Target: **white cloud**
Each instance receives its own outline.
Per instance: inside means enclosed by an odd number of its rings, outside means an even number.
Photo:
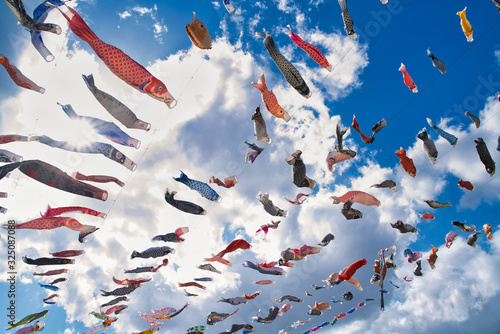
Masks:
[[[121,19],[126,19],[126,18],[131,16],[133,15],[129,12],[127,11],[123,11],[125,12],[119,13],[118,14]]]
[[[118,198],[106,220],[77,216],[100,228],[99,233],[85,249],[87,253],[75,268],[71,281],[65,286],[66,294],[60,300],[60,305],[65,305],[68,322],[79,320],[87,326],[95,325],[95,321],[79,310],[93,310],[107,299],[99,296],[100,289],[111,290],[117,287],[111,282],[111,277],[124,278],[123,269],[138,266],[159,264],[159,260],[129,260],[133,249],[140,251],[159,244],[150,240],[155,235],[171,232],[180,226],[190,226],[185,243],[175,245],[176,254],[169,256],[170,265],[153,275],[153,281],[133,293],[128,313],[166,306],[160,297],[151,299],[157,289],[169,295],[181,294],[176,282],[188,281],[197,276],[211,275],[194,267],[206,257],[223,249],[229,241],[221,238],[225,225],[231,221],[231,230],[242,236],[242,232],[252,236],[260,225],[268,223],[271,218],[254,197],[259,190],[269,191],[276,204],[286,206],[285,201],[277,195],[284,188],[288,194],[295,192],[295,187],[289,184],[289,173],[276,184],[264,189],[255,188],[247,189],[267,161],[274,165],[283,164],[283,157],[269,159],[268,147],[251,167],[244,163],[245,149],[242,144],[245,139],[253,141],[250,105],[262,104],[260,93],[248,83],[257,79],[260,73],[251,54],[229,44],[224,40],[215,40],[207,61],[207,53],[193,47],[188,51],[180,51],[163,61],[158,60],[149,67],[150,71],[163,80],[173,95],[179,99],[179,105],[171,112],[162,104],[138,92],[133,91],[95,61],[95,56],[81,50],[67,51],[72,57],[58,59],[58,72],[52,72],[52,76],[64,75],[72,81],[54,81],[46,87],[48,91],[61,93],[26,99],[23,91],[20,96],[3,103],[4,110],[18,110],[16,118],[5,119],[1,125],[10,132],[27,133],[33,131],[32,110],[45,110],[46,116],[35,125],[37,134],[51,134],[58,139],[64,139],[61,129],[48,119],[59,119],[70,125],[55,102],[71,103],[78,113],[112,120],[91,96],[81,79],[81,73],[94,73],[96,85],[119,99],[137,113],[140,118],[152,123],[155,129],[147,133],[136,130],[126,130],[143,141],[142,149],[148,148],[148,154],[141,159],[141,153],[122,148],[124,153],[140,165],[138,170],[129,177],[128,171],[104,158],[88,157],[64,168],[68,173],[77,170],[87,174],[112,174],[125,181],[126,185],[122,192],[113,185],[100,185],[111,193],[110,203],[100,203],[53,192],[42,184],[40,192],[33,191],[33,182],[19,187],[17,193],[32,192],[30,201],[43,207],[46,203],[42,194],[53,193],[53,198],[66,203],[70,200],[107,212],[113,200]],[[290,235],[280,242],[280,235],[288,231],[286,227],[269,233],[268,241],[255,240],[252,251],[239,251],[226,257],[234,263],[230,269],[215,265],[223,271],[196,300],[199,307],[190,306],[197,313],[206,314],[206,309],[200,306],[206,303],[208,308],[222,294],[229,296],[236,295],[240,289],[249,294],[259,289],[268,289],[251,285],[251,281],[262,279],[261,275],[249,269],[241,269],[242,260],[269,261],[277,259],[280,251],[290,246],[297,247],[301,246]],[[224,198],[222,203],[214,205],[172,179],[181,169],[194,179],[207,180],[213,174],[220,178],[236,173],[242,176],[236,189],[225,190],[216,188]],[[177,198],[199,203],[210,213],[206,216],[188,216],[170,207],[162,198],[166,187],[179,192]],[[49,161],[66,161],[67,152],[38,146],[40,157]],[[35,232],[52,240],[63,233],[74,248],[79,248],[74,231],[60,230]],[[288,132],[276,134],[276,145],[282,146],[304,131],[295,124]],[[133,327],[140,330],[142,321],[136,317],[123,318],[113,326],[118,330]],[[294,122],[312,121],[311,128],[318,122],[310,110],[296,114]],[[336,118],[330,119],[318,93],[317,101],[312,104],[320,113],[322,119],[334,123]],[[44,239],[31,245],[41,257],[52,250]],[[297,93],[289,88],[277,87],[284,100],[297,101]],[[31,143],[25,143],[20,149],[25,158],[33,158]],[[263,111],[270,130],[282,124]],[[40,61],[29,53],[22,58],[30,57],[32,67],[36,67]],[[17,217],[21,221],[34,217],[32,212],[26,212],[24,217]],[[219,131],[217,137],[212,138],[211,134],[218,129],[228,129],[227,133]],[[318,234],[306,240],[312,243],[318,238]],[[332,134],[314,133],[315,136],[327,137]],[[313,163],[307,159],[310,153],[305,150],[306,164]],[[206,170],[204,161],[210,161],[211,167]],[[170,306],[181,307],[183,302],[174,303]],[[226,305],[216,305],[218,310],[223,310]],[[178,264],[181,269],[173,270],[173,264]],[[12,205],[12,212],[20,212]],[[86,163],[89,158],[97,163]],[[218,113],[211,112],[216,105]],[[39,70],[42,78],[45,70]]]
[[[255,31],[255,27],[259,24],[261,17],[260,19],[260,15],[256,14],[248,21],[249,26],[254,33]]]
[[[153,35],[156,40],[161,44],[163,44],[163,38],[168,31],[167,25],[163,24],[163,19],[158,19],[158,8],[155,3],[152,8],[139,6],[129,7],[124,11],[118,14],[121,19],[125,19],[129,17],[135,17],[137,22],[137,16],[141,18],[144,16],[148,16],[152,21],[151,26],[153,30]]]
[[[298,7],[295,5],[293,0],[274,0],[278,7],[278,9],[286,13],[290,13],[298,10]]]
[[[266,9],[268,8],[265,3],[264,3],[260,1],[255,1],[257,2],[254,2],[250,5],[257,7],[261,9]]]
[[[324,0],[310,0],[310,4],[314,6],[318,7],[319,5],[324,3]]]
[[[215,9],[219,9],[221,6],[219,1],[212,1],[212,5],[213,5]]]
[[[154,9],[155,8],[150,8],[144,7],[136,6],[132,8],[132,12],[133,11],[137,13],[141,16],[145,15],[146,14],[152,14]]]
[[[168,32],[168,29],[166,25],[162,25],[161,23],[157,22],[153,24],[154,30],[155,38],[160,38],[162,32],[164,32],[164,33]]]

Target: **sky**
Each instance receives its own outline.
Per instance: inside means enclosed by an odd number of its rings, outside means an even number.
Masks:
[[[46,21],[62,26],[62,35],[43,33],[44,41],[56,58],[47,63],[32,46],[28,34],[5,4],[0,12],[0,51],[29,78],[47,91],[43,94],[17,87],[4,70],[0,70],[0,134],[43,135],[74,143],[89,140],[110,143],[139,165],[133,172],[102,156],[68,152],[34,142],[4,144],[1,148],[23,156],[24,160],[41,159],[70,174],[111,175],[125,182],[125,186],[92,183],[110,194],[105,202],[51,189],[16,170],[0,181],[0,191],[9,193],[0,205],[8,209],[3,221],[25,222],[36,218],[50,207],[83,206],[107,213],[106,219],[75,213],[66,214],[85,224],[99,227],[86,244],[79,244],[75,230],[16,230],[16,319],[47,309],[45,333],[74,334],[99,324],[99,320],[88,314],[112,298],[100,296],[100,291],[118,288],[112,279],[151,277],[150,281],[129,295],[128,307],[106,332],[110,334],[140,332],[149,326],[138,314],[165,307],[180,308],[189,301],[189,307],[172,320],[166,320],[159,333],[185,333],[190,326],[205,325],[208,312],[237,313],[207,329],[206,333],[221,333],[235,324],[251,323],[259,333],[277,333],[298,320],[312,320],[290,332],[302,333],[371,298],[376,300],[317,332],[374,333],[496,333],[500,324],[498,317],[500,246],[497,221],[500,198],[500,179],[487,173],[476,152],[474,139],[483,138],[494,161],[499,161],[498,140],[500,125],[500,42],[497,35],[500,13],[490,1],[389,0],[385,5],[377,0],[347,3],[358,39],[347,37],[338,1],[316,0],[231,1],[237,10],[230,16],[221,1],[160,2],[156,1],[68,1],[102,41],[118,47],[162,81],[179,104],[173,109],[135,90],[111,73],[88,45],[72,33],[61,13],[52,9]],[[335,241],[286,270],[286,276],[267,276],[240,265],[245,261],[262,262],[277,261],[284,249],[317,244],[327,233],[335,234]],[[153,127],[148,131],[124,128],[93,98],[81,77],[93,73],[97,87],[117,98]],[[139,149],[117,145],[64,115],[58,103],[72,105],[77,114],[112,121],[142,143]],[[280,52],[296,67],[313,93],[309,100],[302,97],[284,79],[255,32],[270,32]],[[182,170],[192,179],[208,182],[210,177],[238,176],[238,183],[231,190],[212,185],[222,198],[221,203],[210,202],[174,179]],[[365,218],[347,221],[330,198],[352,190],[364,191],[380,199],[380,207],[353,204]],[[396,245],[395,270],[389,268],[385,281],[385,311],[381,311],[379,286],[369,284],[378,250]],[[166,245],[175,249],[167,266],[152,274],[125,275],[122,270],[159,264],[162,259],[130,259],[131,252]],[[329,275],[364,257],[368,263],[355,273],[363,292],[346,282],[328,289],[314,290],[310,284],[322,285]],[[84,249],[73,265],[37,268],[23,263],[21,257],[46,257],[52,252],[67,249]],[[291,119],[288,124],[267,112],[259,91],[250,85],[262,74]],[[326,156],[335,147],[337,123],[348,130],[343,142],[358,155],[337,165],[333,172],[327,171]],[[292,168],[284,160],[296,150],[301,150],[308,177],[317,181],[316,189],[298,188],[292,183]],[[222,274],[200,270],[196,267],[240,237],[253,247],[225,255],[232,265],[213,264]],[[334,68],[330,73],[318,65],[285,34],[287,24],[304,40],[319,47]],[[52,292],[38,287],[56,278],[33,276],[32,271],[69,268],[53,306],[41,303]],[[212,36],[212,50],[200,50],[192,44],[184,28],[193,18],[193,11]],[[287,294],[305,299],[268,325],[251,321],[257,314],[265,317],[270,307],[284,305],[273,300]],[[480,228],[487,222],[493,226],[493,240],[479,234],[476,249],[464,243],[468,235],[450,223],[455,219]],[[208,212],[204,216],[189,215],[170,206],[164,199],[165,189],[177,191],[176,198],[199,204]],[[259,104],[272,142],[269,146],[255,140],[251,116]],[[372,144],[365,144],[351,126],[354,114],[364,134],[383,117],[389,122]],[[436,165],[430,162],[417,135],[425,126],[439,153]],[[198,297],[186,297],[177,283],[204,276],[212,277],[205,290],[187,288]],[[287,218],[270,216],[255,197],[267,192],[274,204],[290,213]],[[190,227],[183,243],[166,243],[150,240],[156,235],[173,232],[177,227]],[[416,166],[417,176],[413,179],[402,168],[394,152],[402,146]],[[408,263],[403,253],[406,248],[423,253],[421,278],[413,275],[415,263]],[[475,41],[467,42],[456,13],[466,7]],[[454,148],[427,125],[426,117],[459,139]],[[246,140],[265,148],[252,165],[245,164]],[[236,306],[216,301],[259,291],[263,293],[247,303]],[[401,234],[389,225],[399,219],[418,228],[418,233]],[[2,229],[0,269],[7,273],[7,232]],[[403,62],[419,90],[412,94],[398,69]],[[444,75],[434,68],[425,51],[429,48],[448,68]],[[330,302],[332,307],[316,317],[306,314],[315,302]],[[282,222],[263,239],[254,231],[277,218]],[[283,197],[293,198],[300,192],[312,195],[300,206],[289,204]],[[388,179],[395,180],[399,191],[369,187]],[[454,206],[432,210],[423,200],[451,202]],[[439,248],[435,270],[426,262],[432,246]],[[2,277],[1,310],[6,310],[8,285]],[[445,235],[452,230],[459,234],[450,248],[445,247]],[[355,296],[350,302],[331,303],[348,290]],[[456,186],[459,179],[473,182],[473,193]],[[30,14],[40,2],[27,0],[23,3]],[[477,129],[465,110],[479,117],[482,125]],[[259,286],[252,282],[264,279],[276,280],[274,284]],[[418,214],[433,213],[435,220],[420,219]]]

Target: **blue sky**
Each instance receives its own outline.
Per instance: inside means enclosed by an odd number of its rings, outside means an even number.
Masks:
[[[130,295],[129,307],[106,333],[130,333],[146,329],[149,325],[136,314],[168,306],[179,308],[189,301],[191,305],[175,319],[166,321],[159,333],[183,333],[189,326],[204,325],[210,311],[231,313],[239,306],[238,313],[208,329],[208,333],[222,332],[235,323],[247,323],[261,309],[265,315],[277,297],[290,293],[306,300],[269,324],[251,323],[262,333],[276,333],[298,320],[313,319],[293,332],[301,333],[350,309],[368,297],[377,300],[318,332],[457,333],[495,333],[500,325],[495,306],[500,292],[498,283],[500,250],[497,221],[500,183],[497,176],[489,177],[477,155],[473,139],[483,137],[494,161],[500,161],[497,146],[500,124],[500,103],[495,99],[500,87],[500,42],[497,36],[500,14],[490,1],[391,1],[385,6],[379,0],[347,3],[358,39],[347,38],[338,1],[326,0],[232,1],[237,11],[229,16],[221,1],[164,2],[160,1],[69,1],[102,41],[118,47],[162,80],[179,104],[173,109],[139,93],[113,75],[89,46],[71,32],[61,14],[53,10],[46,21],[60,24],[62,35],[43,34],[44,41],[57,59],[47,64],[30,43],[28,34],[5,4],[0,14],[2,53],[28,77],[47,90],[44,95],[15,86],[5,71],[0,69],[1,134],[46,134],[57,140],[76,140],[83,130],[67,118],[56,103],[71,104],[78,114],[114,121],[89,93],[80,75],[93,73],[97,86],[125,103],[142,119],[153,124],[150,132],[121,128],[143,143],[138,150],[113,144],[139,165],[134,173],[102,157],[70,153],[34,143],[12,143],[1,146],[28,159],[42,159],[70,173],[114,175],[126,183],[124,189],[112,184],[94,184],[111,194],[107,202],[81,198],[47,188],[17,171],[1,181],[2,190],[10,194],[0,205],[9,209],[3,218],[24,222],[35,218],[48,206],[84,205],[109,214],[105,220],[71,213],[82,223],[101,227],[88,244],[78,244],[75,232],[63,228],[50,231],[17,230],[18,318],[48,308],[45,333],[81,333],[99,322],[87,314],[108,300],[98,290],[114,290],[113,276],[124,279],[123,269],[159,264],[160,259],[130,260],[130,252],[164,245],[150,239],[187,225],[190,229],[183,244],[165,244],[175,248],[169,266],[150,276],[154,279]],[[42,257],[62,249],[83,249],[87,252],[70,269],[56,305],[45,307],[41,300],[49,295],[36,284],[50,280],[31,276],[37,270],[21,262],[21,256]],[[242,261],[276,261],[283,249],[317,244],[329,232],[337,237],[319,253],[295,264],[284,277],[270,277],[241,266]],[[253,248],[227,255],[233,266],[214,265],[223,272],[200,293],[198,297],[186,297],[176,285],[208,274],[195,268],[213,253],[220,252],[233,238],[245,238]],[[254,32],[269,31],[282,54],[295,65],[314,94],[307,101],[288,85]],[[236,175],[240,182],[230,190],[212,186],[223,198],[222,203],[213,204],[174,180],[181,170],[197,181]],[[386,278],[401,288],[386,283],[385,312],[380,312],[378,287],[369,284],[378,250],[396,244],[398,270],[389,270]],[[290,166],[283,160],[299,148],[309,176],[319,183],[303,206],[292,206],[283,199],[310,190],[293,186]],[[378,208],[354,204],[366,217],[348,222],[328,197],[360,189],[375,196],[383,203]],[[311,286],[362,257],[369,262],[355,274],[365,290],[360,292],[348,283],[315,292]],[[324,159],[335,143],[335,127],[338,122],[349,129],[344,142],[358,154],[329,173]],[[271,230],[264,241],[254,231],[274,218],[268,215],[254,196],[268,191],[274,203],[291,213],[276,230]],[[287,124],[266,112],[259,92],[250,85],[262,74],[292,120]],[[288,23],[301,38],[318,46],[335,67],[331,74],[316,64],[283,33]],[[194,47],[184,29],[195,13],[212,35],[213,48],[207,52]],[[205,217],[190,216],[174,209],[162,199],[166,187],[178,192],[178,198],[195,202],[209,211]],[[492,241],[479,234],[477,249],[464,244],[467,234],[450,224],[456,219],[481,228],[484,223],[492,223],[495,237]],[[256,143],[250,117],[259,103],[273,144]],[[341,297],[348,290],[354,294],[354,300],[336,305],[317,317],[307,315],[308,305]],[[364,144],[350,125],[355,114],[365,135],[383,117],[390,123],[377,134],[374,144]],[[440,155],[433,166],[415,135],[425,126]],[[394,152],[402,146],[415,163],[418,176],[413,179],[403,171]],[[402,252],[408,247],[423,254],[423,277],[413,277],[414,264],[408,264]],[[455,14],[465,7],[474,31],[474,41],[468,44]],[[236,306],[215,302],[221,297],[236,297],[262,289],[262,294],[247,304]],[[454,149],[427,125],[427,117],[459,138]],[[245,165],[245,139],[266,148],[252,165]],[[418,227],[418,234],[404,235],[389,226],[398,219]],[[420,90],[415,95],[404,84],[399,65],[403,62]],[[448,68],[442,76],[425,54],[428,47]],[[369,187],[386,179],[396,180],[399,192]],[[432,270],[426,260],[432,245],[439,248],[436,269]],[[426,199],[453,203],[453,207],[433,209],[421,202]],[[446,249],[444,237],[450,230],[459,234],[452,247]],[[476,189],[471,193],[456,186],[458,179],[471,181]],[[478,130],[463,112],[467,110],[482,120]],[[251,282],[262,279],[274,279],[277,283],[262,287]],[[418,219],[418,214],[432,212],[437,218],[431,221]],[[29,14],[39,3],[35,1],[23,1]],[[5,232],[0,247],[6,254]],[[414,279],[410,284],[401,279],[406,275]]]

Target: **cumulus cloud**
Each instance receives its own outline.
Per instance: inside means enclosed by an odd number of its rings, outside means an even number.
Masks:
[[[498,259],[499,243],[494,238],[490,252],[468,246],[461,237],[455,240],[454,244],[448,249],[443,245],[439,245],[438,257],[435,270],[431,270],[427,265],[423,275],[409,283],[401,282],[400,287],[396,292],[401,296],[390,305],[390,312],[382,312],[376,317],[361,319],[351,324],[340,326],[336,329],[354,333],[359,333],[369,331],[380,331],[390,333],[398,333],[407,331],[411,328],[412,332],[419,333],[443,331],[450,332],[467,333],[474,330],[474,324],[470,321],[487,308],[491,307],[490,303],[497,297],[500,289],[494,282],[498,274]],[[396,272],[408,273],[413,271],[413,265],[403,263]],[[495,332],[491,321],[485,319],[484,332]]]
[[[171,232],[179,226],[189,226],[186,242],[178,245],[175,254],[169,257],[171,265],[155,274],[154,281],[163,283],[146,284],[133,294],[134,301],[129,307],[130,311],[143,310],[146,304],[156,308],[164,306],[153,291],[157,289],[168,295],[180,294],[177,282],[190,281],[193,277],[207,275],[195,267],[206,257],[223,249],[232,238],[223,236],[225,227],[231,222],[230,234],[241,237],[252,236],[260,225],[267,222],[270,218],[254,197],[259,190],[270,191],[277,204],[284,206],[284,199],[275,198],[279,189],[289,189],[288,176],[280,178],[266,189],[248,188],[260,173],[258,166],[267,162],[275,166],[283,164],[282,159],[261,155],[253,166],[246,166],[243,158],[246,150],[242,144],[245,139],[253,141],[252,127],[247,106],[261,103],[260,93],[248,83],[261,74],[252,55],[222,40],[216,40],[210,54],[194,48],[183,50],[162,61],[157,61],[149,67],[150,71],[164,80],[168,88],[180,101],[175,111],[169,111],[156,101],[130,89],[97,62],[93,55],[79,49],[67,50],[71,57],[59,59],[58,67],[61,72],[51,74],[74,78],[71,82],[54,80],[47,89],[51,91],[66,91],[63,102],[70,103],[81,114],[112,120],[87,90],[79,74],[93,72],[98,87],[118,98],[137,113],[139,117],[155,125],[150,133],[134,130],[125,130],[143,141],[143,148],[149,150],[146,156],[122,147],[124,152],[139,164],[139,169],[132,175],[122,168],[97,157],[86,157],[75,162],[63,151],[39,147],[39,156],[48,161],[67,161],[62,167],[70,174],[75,169],[87,174],[112,174],[125,181],[127,192],[112,186],[108,187],[114,205],[97,203],[79,198],[71,199],[52,190],[33,191],[31,181],[17,193],[31,192],[30,203],[39,203],[40,210],[46,205],[42,194],[50,192],[54,199],[65,203],[76,202],[110,213],[104,222],[97,218],[85,218],[88,223],[100,227],[100,238],[92,238],[84,258],[71,270],[75,272],[66,288],[67,293],[59,300],[66,310],[68,322],[80,321],[87,326],[95,325],[95,321],[77,310],[84,309],[92,310],[105,301],[99,290],[111,290],[117,287],[110,281],[112,276],[123,278],[123,270],[150,264],[157,265],[159,261],[130,260],[130,253],[134,250],[141,251],[159,244],[151,241],[152,236]],[[17,116],[2,123],[3,128],[20,133],[33,131],[33,121],[29,122],[33,110],[45,110],[44,120],[36,124],[35,131],[40,134],[51,134],[60,140],[70,133],[71,121],[64,118],[55,101],[61,97],[57,95],[43,99],[26,99],[23,91],[20,96],[4,102],[5,110],[18,109]],[[262,279],[258,273],[247,273],[242,277],[238,267],[243,260],[241,251],[228,257],[237,269],[222,268],[224,275],[208,285],[208,289],[196,299],[202,314],[207,312],[200,305],[210,303],[224,293],[228,298],[243,286],[248,295],[258,288],[250,286],[251,281]],[[208,180],[212,173],[221,178],[233,173],[240,176],[239,191],[218,189],[225,200],[219,204],[210,203],[172,179],[181,169],[194,179]],[[177,198],[202,204],[208,212],[207,216],[187,216],[169,206],[162,198],[166,187],[178,191]],[[276,260],[281,250],[287,248],[292,239],[290,235],[282,242],[272,243],[257,239],[253,248],[256,258],[247,254],[244,259],[264,261]],[[74,248],[79,248],[74,231],[29,231],[28,233],[45,237],[30,245],[34,256],[43,256],[52,250],[48,241],[63,233]],[[311,110],[306,110],[302,116],[297,116],[288,132],[278,134],[277,145],[282,146],[299,136],[299,123],[309,121],[318,122]],[[114,325],[118,331],[132,326],[140,330],[142,320],[132,317]],[[47,120],[51,118],[63,119],[69,129],[64,133]],[[297,100],[296,92],[285,86],[276,90],[293,101]],[[314,102],[323,119],[331,121],[318,93],[318,101]],[[33,158],[33,151],[24,145],[21,150],[26,158]],[[281,124],[265,114],[271,130]],[[31,212],[17,218],[20,222],[33,216]],[[271,231],[269,238],[278,238],[281,233]],[[92,284],[86,284],[88,275],[92,276]],[[219,134],[215,137],[210,135],[214,130]],[[19,110],[19,103],[27,105]],[[219,112],[211,112],[216,105]],[[192,71],[192,76],[183,75]],[[64,87],[75,87],[72,91]],[[35,60],[31,66],[38,66]],[[221,132],[216,129],[229,129]],[[211,167],[205,168],[208,161]]]

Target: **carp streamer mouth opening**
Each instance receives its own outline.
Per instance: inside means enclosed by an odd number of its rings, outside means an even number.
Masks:
[[[177,104],[177,100],[176,100],[172,98],[169,102],[167,98],[165,101],[165,102],[167,105],[169,109],[173,109]]]

